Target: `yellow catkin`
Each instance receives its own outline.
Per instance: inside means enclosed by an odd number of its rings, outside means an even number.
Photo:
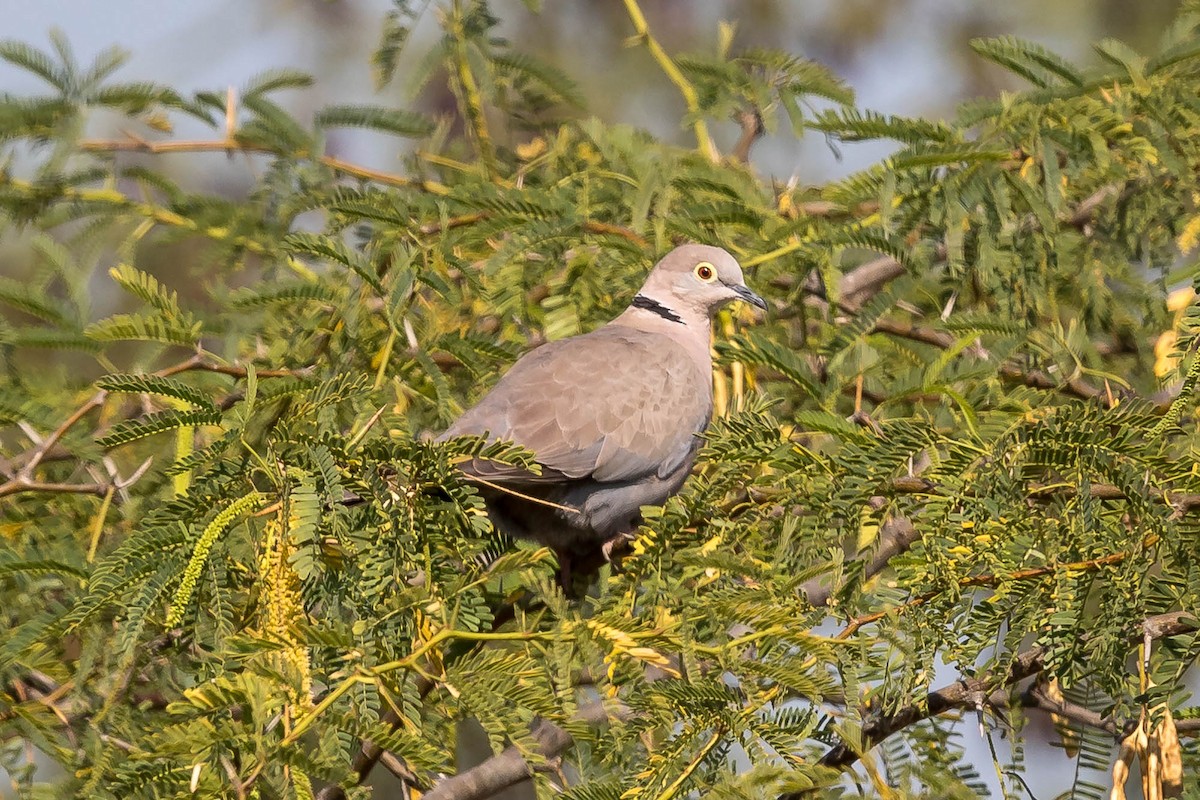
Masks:
[[[193,548],[193,551],[171,604],[166,623],[168,629],[179,625],[192,599],[202,571],[212,550],[218,539],[242,513],[256,509],[261,503],[263,497],[255,491],[235,501],[216,515],[201,534]]]
[[[293,514],[287,518],[285,534],[282,509],[280,515],[267,524],[260,559],[260,574],[263,584],[260,613],[261,632],[266,638],[284,645],[283,649],[271,654],[273,665],[283,674],[293,679],[296,690],[293,702],[305,709],[311,707],[312,687],[311,667],[308,650],[296,636],[292,623],[305,617],[299,578],[289,562],[293,548],[290,532],[299,522]]]

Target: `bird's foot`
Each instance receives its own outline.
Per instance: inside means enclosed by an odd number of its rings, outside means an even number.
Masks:
[[[601,547],[601,551],[604,557],[605,561],[611,563],[614,550],[622,550],[637,537],[635,532],[624,532],[616,535],[603,543]]]

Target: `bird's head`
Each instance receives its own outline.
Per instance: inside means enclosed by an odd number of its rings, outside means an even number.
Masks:
[[[651,301],[680,316],[711,315],[730,302],[741,300],[765,310],[767,306],[764,300],[746,286],[741,268],[736,259],[724,249],[706,245],[690,244],[675,248],[656,264],[637,296]]]

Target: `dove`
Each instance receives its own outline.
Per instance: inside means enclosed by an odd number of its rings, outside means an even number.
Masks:
[[[463,413],[437,440],[468,436],[513,443],[533,453],[538,471],[481,458],[469,459],[457,465],[467,479],[478,487],[493,525],[505,534],[542,543],[557,553],[562,582],[569,587],[572,565],[594,568],[611,557],[613,548],[630,539],[642,522],[641,507],[661,505],[681,489],[691,471],[712,413],[711,317],[730,302],[743,301],[765,310],[766,302],[746,286],[740,265],[729,252],[714,246],[687,244],[672,250],[655,265],[627,309],[610,322],[590,332],[545,344],[522,356],[478,403]]]

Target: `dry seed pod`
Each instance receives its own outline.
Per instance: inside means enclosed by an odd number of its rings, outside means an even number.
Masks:
[[[1123,740],[1118,755],[1117,759],[1114,763],[1112,771],[1113,784],[1109,800],[1127,800],[1127,796],[1124,788],[1130,773],[1130,766],[1137,753],[1135,748],[1136,736],[1136,731]]]
[[[1161,762],[1156,748],[1149,747],[1143,752],[1142,767],[1143,797],[1147,800],[1162,800]]]
[[[1158,748],[1160,753],[1162,790],[1160,794],[1164,797],[1179,797],[1183,790],[1183,770],[1181,749],[1176,727],[1170,709],[1165,707],[1164,715],[1157,732]]]
[[[1079,734],[1071,728],[1070,720],[1052,711],[1050,715],[1056,731],[1060,738],[1065,754],[1070,758],[1075,758],[1079,752]],[[1060,706],[1066,701],[1057,678],[1051,678],[1046,683],[1044,689],[1046,696]]]

